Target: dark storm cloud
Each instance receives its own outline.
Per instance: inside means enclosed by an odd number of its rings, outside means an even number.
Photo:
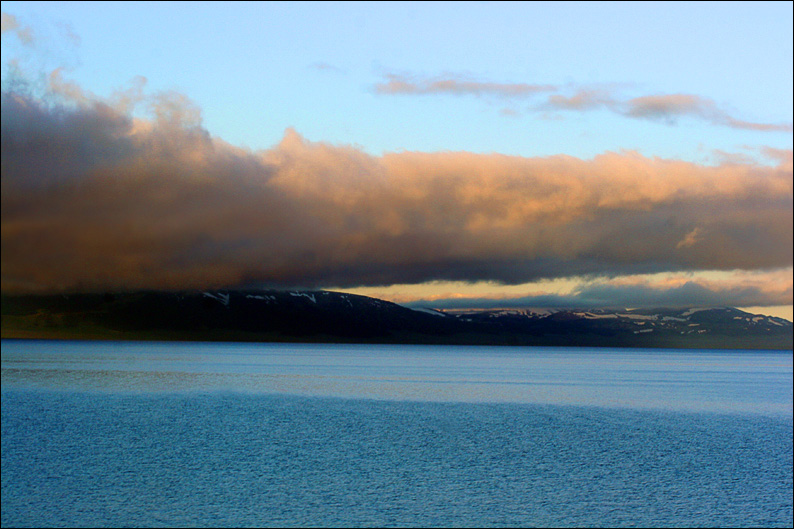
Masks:
[[[278,145],[260,152],[243,151],[209,135],[201,126],[201,111],[177,92],[143,96],[143,80],[103,101],[62,80],[55,72],[46,99],[8,90],[2,98],[2,290],[23,291],[217,287],[253,284],[349,287],[442,280],[491,280],[513,284],[543,278],[682,270],[759,269],[792,266],[792,168],[790,154],[774,152],[779,165],[733,164],[715,167],[626,153],[605,153],[588,161],[564,155],[538,158],[459,152],[403,152],[372,156],[355,147],[309,142],[290,129]],[[148,108],[148,119],[132,118],[132,108]]]

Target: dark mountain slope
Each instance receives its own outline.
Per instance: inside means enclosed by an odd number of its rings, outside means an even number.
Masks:
[[[429,310],[413,310],[393,303],[358,295],[321,291],[216,290],[181,292],[149,292],[39,296],[2,296],[2,338],[48,338],[273,341],[464,344],[630,347],[792,349],[792,323],[782,319],[750,314],[736,309],[580,310],[491,310],[447,313]]]
[[[172,339],[280,341],[410,342],[420,335],[432,343],[438,335],[449,336],[467,331],[468,327],[454,317],[436,316],[365,296],[319,291],[191,291],[187,292],[150,292],[37,296],[2,296],[2,337],[70,337],[136,339]]]

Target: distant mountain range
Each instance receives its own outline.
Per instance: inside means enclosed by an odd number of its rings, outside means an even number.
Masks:
[[[792,349],[792,323],[780,318],[751,314],[734,308],[627,310],[534,310],[530,309],[451,311],[407,308],[390,302],[358,295],[325,291],[208,290],[180,292],[148,292],[35,296],[2,296],[2,338],[52,338],[75,339],[253,341],[509,345],[765,349]]]

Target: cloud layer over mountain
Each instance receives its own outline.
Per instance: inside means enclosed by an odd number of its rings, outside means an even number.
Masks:
[[[2,104],[2,291],[46,291],[142,288],[185,288],[255,284],[313,287],[375,285],[443,280],[522,282],[543,278],[691,270],[772,269],[792,266],[792,151],[770,151],[774,164],[749,163],[708,166],[677,160],[650,158],[634,152],[606,152],[588,161],[564,155],[538,158],[462,152],[394,152],[375,157],[353,146],[309,142],[292,129],[271,149],[255,152],[231,146],[202,128],[200,110],[180,93],[144,95],[144,78],[105,101],[83,91],[54,73],[45,96],[37,97],[23,90],[3,91]],[[145,117],[132,117],[145,108]]]

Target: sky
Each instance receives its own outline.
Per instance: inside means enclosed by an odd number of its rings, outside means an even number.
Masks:
[[[735,306],[792,320],[792,27],[792,2],[263,2],[3,2],[2,10],[2,292],[56,292],[159,288],[319,288],[365,294],[414,306],[446,308],[497,307],[674,307]]]

